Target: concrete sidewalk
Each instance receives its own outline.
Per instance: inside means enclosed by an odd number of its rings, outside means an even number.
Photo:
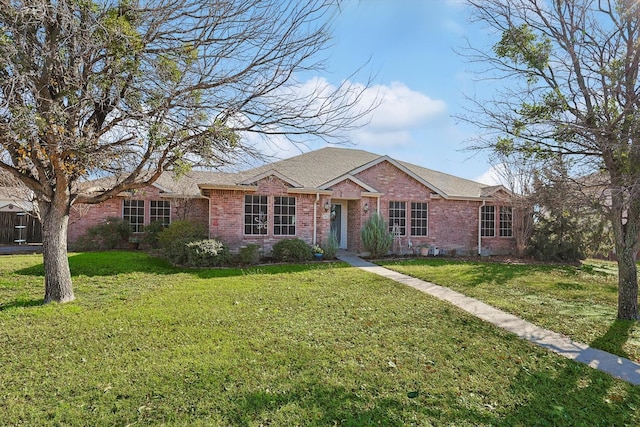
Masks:
[[[383,268],[351,254],[341,252],[339,259],[363,270],[385,277],[414,288],[454,305],[483,320],[515,334],[521,338],[548,349],[560,355],[587,365],[635,385],[640,385],[640,365],[628,359],[599,350],[591,348],[585,344],[573,341],[565,336],[549,330],[544,329],[479,301],[443,287]]]

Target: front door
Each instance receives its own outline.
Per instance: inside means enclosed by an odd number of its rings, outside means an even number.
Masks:
[[[331,211],[330,232],[336,236],[338,243],[338,248],[346,248],[346,229],[344,221],[347,220],[343,216],[343,204],[331,204]]]

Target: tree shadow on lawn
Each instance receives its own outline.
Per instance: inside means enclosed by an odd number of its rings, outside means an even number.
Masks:
[[[629,320],[624,320],[616,319],[611,325],[604,335],[594,340],[591,344],[592,347],[614,354],[627,358],[629,358],[629,354],[622,348],[627,342],[629,338],[631,330],[636,323],[635,321]]]
[[[4,303],[0,303],[0,312],[16,308],[24,308],[31,307],[40,306],[44,305],[44,300],[41,298],[37,299],[21,298],[17,298],[13,301]]]
[[[183,273],[189,273],[201,278],[209,278],[243,276],[255,274],[276,274],[309,271],[327,268],[346,268],[347,264],[340,262],[313,262],[302,264],[258,265],[239,268],[197,268],[175,267],[163,258],[154,257],[142,252],[111,251],[113,252],[99,252],[70,254],[68,259],[72,276],[85,276],[89,277],[104,276],[112,276],[120,274],[145,273],[160,275],[169,275]],[[42,263],[15,271],[16,274],[31,276],[44,276],[44,265]]]
[[[499,403],[492,410],[484,405],[472,406],[463,391],[461,395],[459,390],[431,395],[426,384],[415,399],[409,398],[407,390],[400,391],[395,395],[379,398],[362,396],[363,391],[332,387],[317,383],[305,387],[301,384],[289,392],[283,393],[256,392],[234,396],[231,411],[222,415],[234,425],[249,425],[253,423],[267,422],[281,411],[291,411],[293,406],[318,418],[309,421],[314,425],[342,425],[346,426],[379,425],[400,426],[413,424],[417,421],[448,425],[452,424],[511,426],[516,425],[539,426],[543,425],[584,426],[636,425],[639,418],[633,409],[640,404],[640,390],[629,384],[620,385],[610,376],[569,360],[561,360],[558,370],[532,372],[523,368],[512,381],[512,400],[504,406]],[[462,389],[468,388],[474,386],[461,384]],[[469,392],[472,398],[476,392]]]
[[[497,421],[496,417],[468,407],[458,401],[454,393],[444,398],[448,401],[439,406],[425,391],[413,399],[403,390],[392,396],[379,398],[365,397],[361,395],[370,393],[316,383],[306,388],[298,388],[285,393],[275,393],[257,392],[238,395],[233,399],[234,403],[228,413],[222,414],[232,425],[251,425],[255,423],[263,425],[279,421],[271,419],[279,414],[295,413],[301,411],[313,416],[313,419],[305,420],[311,425],[322,425],[359,426],[374,425],[397,426],[413,425],[417,422],[439,421],[447,424],[458,422],[474,425],[491,425]]]
[[[558,370],[530,371],[523,368],[512,382],[511,391],[523,402],[507,415],[500,425],[557,426],[590,426],[637,425],[640,420],[636,409],[640,403],[640,388],[625,382],[620,383],[611,376],[571,360],[559,361],[564,364],[564,368]]]
[[[551,270],[575,268],[576,267],[565,265],[516,264],[511,263],[492,261],[477,261],[461,260],[453,258],[440,258],[438,259],[420,259],[395,263],[388,263],[382,262],[381,265],[417,266],[424,266],[434,270],[434,276],[445,275],[451,278],[460,277],[465,287],[476,287],[486,283],[495,283],[499,285],[503,285],[517,278],[531,275],[536,272],[547,272]],[[447,271],[453,267],[452,271]],[[443,270],[438,273],[438,269]]]

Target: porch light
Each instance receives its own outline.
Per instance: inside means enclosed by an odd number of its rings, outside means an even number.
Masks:
[[[367,203],[365,203],[363,209],[365,213],[367,213],[369,209],[369,204]]]
[[[329,202],[330,201],[326,201],[324,205],[324,209],[326,213],[327,212],[330,210],[331,206]]]

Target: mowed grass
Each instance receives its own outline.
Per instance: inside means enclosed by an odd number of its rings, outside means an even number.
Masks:
[[[113,252],[71,255],[70,262],[78,301],[63,305],[41,305],[42,267],[40,256],[0,257],[0,425],[98,426],[102,425],[237,426],[492,425],[502,426],[569,425],[640,425],[640,388],[530,345],[449,305],[397,283],[339,264],[316,263],[307,265],[262,267],[243,270],[182,270],[140,253]]]
[[[581,266],[559,265],[522,265],[491,262],[471,262],[446,259],[418,259],[414,260],[382,263],[387,268],[450,288],[521,317],[538,325],[566,335],[573,339],[603,350],[640,362],[640,326],[638,322],[617,320],[617,266],[613,262],[590,260],[583,262]]]

